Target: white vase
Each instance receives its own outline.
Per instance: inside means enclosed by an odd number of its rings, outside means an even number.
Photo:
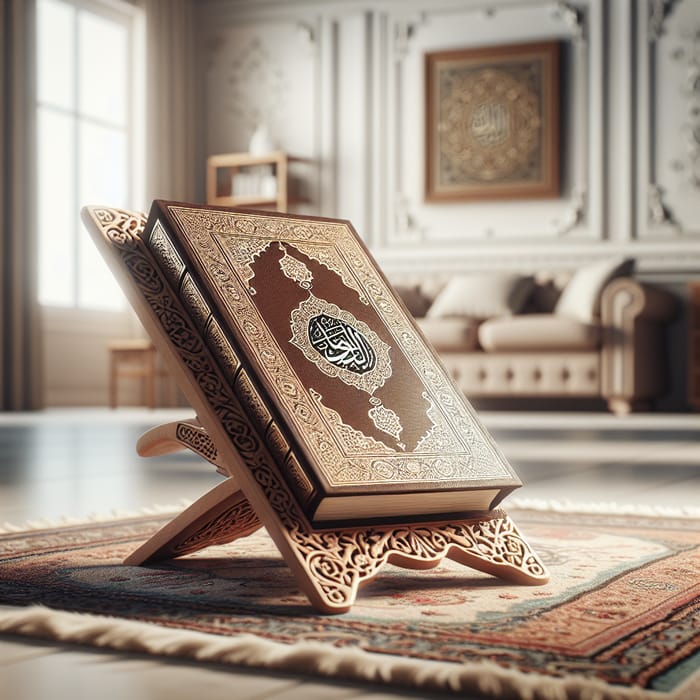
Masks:
[[[259,156],[266,155],[274,151],[274,146],[270,137],[267,125],[261,124],[255,130],[249,142],[249,153],[252,155]]]

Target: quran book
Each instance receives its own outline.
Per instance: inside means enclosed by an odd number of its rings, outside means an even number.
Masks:
[[[279,472],[311,523],[321,524],[450,516],[493,509],[520,481],[450,378],[348,221],[154,201],[143,235],[144,243],[219,366],[224,369],[252,428],[267,446]],[[209,415],[199,415],[200,421],[223,420],[224,410],[213,396]],[[196,381],[206,383],[206,373],[200,373]]]

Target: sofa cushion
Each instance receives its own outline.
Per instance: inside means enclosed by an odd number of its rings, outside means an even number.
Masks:
[[[422,293],[418,285],[396,284],[394,289],[405,305],[410,313],[415,317],[424,317],[431,304],[431,300]]]
[[[452,278],[437,296],[427,313],[429,318],[438,318],[464,316],[480,319],[517,313],[525,303],[534,286],[534,277],[510,273],[491,273],[487,274],[457,275]]]
[[[600,330],[597,325],[583,323],[574,319],[550,314],[532,314],[506,318],[496,318],[485,321],[478,329],[478,340],[485,351],[526,351],[587,350],[597,348],[600,340]]]
[[[614,278],[631,274],[635,262],[630,259],[613,259],[601,261],[579,268],[565,287],[555,307],[555,313],[560,316],[566,316],[587,323],[593,323],[600,314],[600,300],[604,287]]]
[[[426,337],[436,350],[446,352],[467,352],[476,350],[478,345],[477,336],[479,321],[468,317],[452,317],[448,318],[420,318],[416,321]]]

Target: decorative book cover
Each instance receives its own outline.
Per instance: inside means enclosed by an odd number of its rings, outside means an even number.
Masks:
[[[451,380],[350,224],[344,221],[155,201],[143,235],[146,244],[220,364],[228,364],[230,380],[249,417],[275,457],[278,467],[312,524],[459,514],[493,509],[520,481]]]

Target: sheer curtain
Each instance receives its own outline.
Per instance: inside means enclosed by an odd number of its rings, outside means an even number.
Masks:
[[[146,188],[148,199],[160,198],[193,201],[195,196],[197,172],[195,150],[196,137],[195,114],[195,62],[193,0],[142,0],[146,24],[146,107],[147,128],[146,133]]]
[[[37,246],[35,222],[31,213],[34,207],[33,144],[34,109],[32,104],[34,67],[33,52],[34,20],[34,0],[0,0],[0,309],[0,411],[38,409],[42,401],[39,307],[37,297]]]

